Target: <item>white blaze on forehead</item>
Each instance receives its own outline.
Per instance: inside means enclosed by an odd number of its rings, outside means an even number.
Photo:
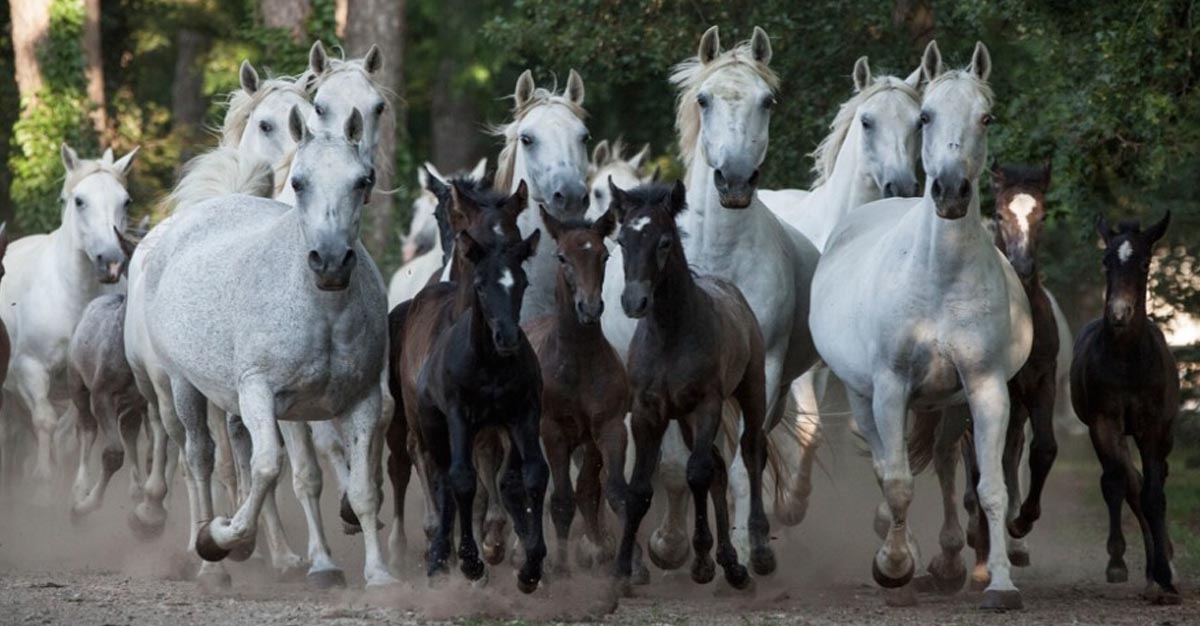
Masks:
[[[1130,241],[1126,240],[1118,247],[1118,256],[1121,263],[1126,263],[1132,255],[1133,251]]]
[[[493,226],[493,231],[497,236],[501,236],[501,238],[504,234],[503,230],[500,224],[498,223]]]
[[[589,242],[585,242],[582,247],[584,250],[588,250],[592,249],[592,244],[589,240]]]
[[[636,219],[630,223],[629,227],[632,231],[636,232],[640,232],[644,227],[650,223],[651,219],[647,216],[643,216]]]
[[[1029,217],[1036,206],[1036,199],[1029,194],[1019,193],[1014,196],[1008,205],[1008,209],[1017,219],[1019,227],[1023,233],[1028,234],[1030,225],[1029,222]]]
[[[515,283],[512,273],[509,269],[504,269],[497,283],[507,292],[511,290]]]

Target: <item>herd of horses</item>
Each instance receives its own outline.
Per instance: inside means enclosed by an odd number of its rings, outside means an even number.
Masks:
[[[993,104],[990,52],[978,43],[966,69],[947,70],[933,41],[909,77],[874,76],[865,56],[853,68],[855,95],[841,107],[817,153],[813,190],[758,190],[778,84],[765,31],[725,50],[714,26],[669,77],[678,90],[676,127],[686,176],[670,185],[645,172],[648,147],[629,159],[605,140],[588,158],[584,80],[572,69],[563,92],[537,87],[528,70],[517,81],[497,168],[447,177],[426,166],[402,266],[388,285],[360,240],[361,213],[375,193],[379,132],[392,107],[375,77],[385,61],[375,47],[359,60],[332,59],[317,42],[300,77],[263,79],[244,62],[217,147],[190,162],[166,203],[167,216],[137,240],[129,232],[126,182],[135,152],[87,161],[63,144],[62,226],[0,245],[7,274],[0,283],[4,385],[0,468],[8,485],[27,471],[40,499],[47,496],[73,433],[80,453],[69,513],[77,521],[98,508],[111,477],[125,463],[131,467],[129,526],[139,538],[154,539],[165,529],[167,490],[181,467],[191,512],[186,548],[200,557],[195,578],[209,586],[230,585],[223,561],[250,558],[262,533],[272,568],[282,577],[303,570],[318,588],[346,583],[327,546],[319,497],[324,484],[318,452],[336,477],[344,531],[363,534],[366,585],[387,585],[406,560],[405,493],[415,468],[425,497],[425,568],[434,580],[456,567],[472,582],[504,559],[513,528],[518,589],[533,592],[547,570],[564,576],[574,565],[612,574],[614,595],[650,580],[643,552],[662,570],[689,566],[695,583],[711,582],[719,565],[729,586],[741,590],[776,569],[769,519],[794,526],[804,519],[820,430],[819,404],[830,373],[846,387],[856,433],[868,444],[883,497],[875,524],[883,542],[870,565],[890,604],[914,603],[918,589],[954,594],[970,579],[988,609],[1022,608],[1009,568],[1030,562],[1022,541],[1041,515],[1041,493],[1057,452],[1052,421],[1057,397],[1068,393],[1103,465],[1102,491],[1110,513],[1108,581],[1127,580],[1120,516],[1127,501],[1145,536],[1147,599],[1179,603],[1165,518],[1164,484],[1179,398],[1178,371],[1161,333],[1146,314],[1147,274],[1170,215],[1150,226],[1099,223],[1107,282],[1105,311],[1072,342],[1059,306],[1040,282],[1037,255],[1051,168],[992,165],[996,219],[984,220],[979,201]],[[938,552],[922,577],[908,517],[914,473],[933,463],[945,507]],[[286,456],[309,535],[303,558],[288,546],[273,495]],[[380,536],[385,466],[395,512],[384,552]],[[655,492],[665,494],[665,517],[652,533],[641,528]],[[960,524],[956,479],[960,457],[966,466],[967,531]],[[1023,501],[1018,471],[1028,422],[1030,485]],[[549,560],[543,529],[547,489],[557,548]],[[1143,476],[1132,462],[1127,437],[1139,446]],[[968,542],[977,553],[969,574],[961,552]],[[94,474],[93,447],[102,436],[100,474]],[[578,508],[583,532],[570,532]],[[137,450],[145,431],[151,454]]]

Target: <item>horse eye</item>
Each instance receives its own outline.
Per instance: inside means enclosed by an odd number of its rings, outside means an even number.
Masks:
[[[293,189],[296,193],[300,193],[304,190],[305,186],[302,180],[293,178],[291,185]]]
[[[315,114],[320,117],[324,115],[326,111],[324,107],[317,103],[314,107]]]
[[[763,100],[762,105],[763,109],[768,110],[772,110],[776,103],[776,98],[773,96],[768,96]]]
[[[602,193],[600,189],[593,190],[593,194],[595,198],[599,199],[602,197]]]
[[[384,111],[386,107],[386,103],[380,101],[375,107],[374,112],[376,116],[381,115]]]
[[[581,142],[585,144],[589,142],[591,138],[590,134],[586,133],[585,134],[581,136]]]
[[[126,198],[124,202],[124,206],[125,208],[129,208],[131,206],[132,202],[131,198]]]
[[[273,125],[267,120],[262,120],[259,124],[259,128],[263,133],[267,134],[271,133],[274,129]]]
[[[664,251],[670,248],[671,244],[671,239],[665,237],[659,241],[658,246],[658,251]]]
[[[528,135],[523,134],[520,136],[520,140],[523,145],[528,146],[532,145],[533,141],[532,137]]]
[[[559,253],[556,256],[559,262],[563,264],[567,264],[567,259],[563,254]]]
[[[75,197],[75,204],[77,208],[83,208],[85,203],[82,197]]]
[[[990,114],[986,114],[982,117],[981,122],[985,127],[991,125],[996,119]]]
[[[919,119],[919,123],[922,127],[930,123],[930,117],[928,113],[922,112]]]
[[[703,94],[697,95],[697,102],[701,109],[708,107],[709,101],[708,97]]]
[[[863,130],[871,130],[873,125],[870,119],[865,117],[860,120]]]

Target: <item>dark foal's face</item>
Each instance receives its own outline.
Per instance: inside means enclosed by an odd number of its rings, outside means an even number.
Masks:
[[[1170,218],[1169,210],[1163,218],[1142,232],[1137,222],[1123,222],[1115,232],[1102,217],[1097,225],[1097,230],[1105,242],[1106,248],[1103,260],[1106,273],[1106,290],[1105,319],[1114,328],[1123,328],[1144,312],[1149,270],[1155,243],[1165,234]]]
[[[611,205],[621,223],[617,242],[622,246],[625,277],[625,286],[622,296],[622,306],[627,316],[636,319],[644,317],[652,306],[654,292],[673,249],[681,245],[674,218],[684,209],[686,192],[682,182],[677,181],[669,193],[650,194],[644,192],[646,187],[640,188],[629,194],[612,184],[610,178]]]
[[[450,186],[450,196],[448,204],[449,226],[454,233],[467,232],[476,242],[488,245],[502,243],[510,246],[515,245],[520,241],[520,235],[516,220],[527,204],[528,193],[526,184],[522,181],[512,195],[497,194],[489,189],[475,190],[467,189],[465,181],[453,180]]]
[[[1036,252],[1045,217],[1045,194],[1048,188],[1050,176],[1049,166],[1033,172],[1011,170],[1004,167],[994,168],[992,172],[996,199],[996,225],[999,242],[1014,269],[1023,280],[1031,278],[1036,269]]]
[[[602,294],[606,263],[610,255],[604,242],[614,229],[616,221],[613,211],[609,210],[592,225],[585,222],[562,223],[541,206],[541,215],[547,230],[558,244],[556,253],[559,264],[559,271],[569,287],[574,303],[575,312],[580,323],[588,325],[598,323],[604,309]]]
[[[482,245],[466,231],[459,232],[457,244],[462,249],[466,259],[474,265],[473,288],[497,353],[506,356],[514,355],[520,347],[519,315],[525,290],[528,284],[522,264],[534,254],[541,231],[535,230],[530,236],[514,245],[497,242]]]

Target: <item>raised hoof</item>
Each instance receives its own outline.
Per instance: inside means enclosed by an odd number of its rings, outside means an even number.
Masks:
[[[1007,524],[1007,530],[1010,536],[1014,538],[1021,539],[1028,535],[1031,531],[1035,520],[1031,518],[1027,518],[1022,514]]]
[[[906,585],[898,588],[883,589],[883,595],[886,606],[896,608],[913,607],[918,605],[917,591],[913,585]]]
[[[1126,567],[1122,566],[1110,566],[1106,570],[1106,579],[1108,583],[1117,584],[1127,583],[1128,579],[1128,571]]]
[[[232,586],[231,576],[225,570],[214,570],[212,571],[202,571],[196,575],[195,580],[198,585],[203,589],[207,591],[221,591],[230,589]]]
[[[1023,610],[1023,604],[1020,592],[1015,590],[988,590],[984,591],[984,598],[980,608],[986,610],[1004,611],[1015,610]]]
[[[706,555],[698,555],[693,561],[690,574],[693,581],[698,584],[706,584],[712,581],[715,577],[715,563]]]
[[[323,590],[334,588],[346,588],[345,576],[342,570],[338,569],[315,570],[307,573],[306,578],[309,584],[315,588]]]
[[[767,546],[760,546],[752,550],[751,559],[751,565],[756,575],[761,576],[769,576],[775,572],[777,565],[775,555],[772,549]]]
[[[893,578],[886,575],[879,568],[876,559],[872,558],[872,574],[875,581],[882,587],[886,589],[892,589],[902,587],[908,584],[913,578],[915,568],[911,564],[905,574],[897,578]]]
[[[231,561],[238,562],[243,562],[247,560],[253,555],[255,548],[255,541],[251,540],[240,544],[233,546],[229,552],[228,557]]]
[[[682,568],[686,563],[691,549],[686,541],[677,542],[673,544],[659,537],[657,530],[648,545],[650,560],[660,569],[669,571]]]
[[[745,591],[751,586],[752,580],[747,569],[741,565],[736,563],[724,569],[726,582],[732,587],[739,591]]]
[[[482,547],[482,553],[483,559],[487,564],[495,566],[501,564],[505,558],[505,546],[503,541],[494,544],[490,544],[485,541]]]
[[[149,521],[142,518],[137,509],[134,509],[127,517],[127,524],[135,537],[140,541],[146,542],[154,540],[161,536],[165,529],[165,515],[161,520],[155,521]]]
[[[206,561],[213,562],[218,562],[223,560],[230,554],[230,550],[220,547],[213,538],[210,531],[211,521],[205,521],[198,530],[195,544],[195,548],[198,555]]]
[[[1022,551],[1015,551],[1008,554],[1011,566],[1024,568],[1025,567],[1029,567],[1031,563],[1029,552],[1022,549]]]

